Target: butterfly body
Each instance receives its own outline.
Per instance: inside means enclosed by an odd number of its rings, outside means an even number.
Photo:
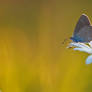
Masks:
[[[79,20],[76,25],[73,35],[70,39],[74,42],[78,42],[87,43],[91,41],[92,39],[92,27],[88,18],[85,14],[82,14],[80,18],[79,19]]]
[[[74,36],[76,37],[70,37],[71,40],[73,40],[73,42],[84,42],[84,40],[78,36]]]

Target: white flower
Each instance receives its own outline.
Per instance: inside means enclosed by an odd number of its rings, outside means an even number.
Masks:
[[[74,50],[77,50],[88,53],[89,54],[91,54],[89,57],[88,55],[88,58],[86,60],[86,64],[88,64],[92,63],[92,46],[92,41],[87,44],[85,43],[81,43],[79,42],[77,43],[73,42],[69,44],[68,48],[71,47],[75,47]]]

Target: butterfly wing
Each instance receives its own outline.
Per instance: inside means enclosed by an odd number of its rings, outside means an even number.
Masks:
[[[85,26],[90,26],[91,25],[87,15],[83,14],[82,14],[79,19],[76,25],[74,32],[73,36],[74,34],[74,36],[78,33],[80,33],[78,32],[82,30],[79,30]]]
[[[76,34],[77,40],[79,40],[80,43],[80,40],[81,40],[81,42],[83,42],[86,43],[92,41],[92,26],[85,26],[85,27],[83,27],[82,29],[80,29],[80,32]],[[78,39],[79,38],[79,39]]]

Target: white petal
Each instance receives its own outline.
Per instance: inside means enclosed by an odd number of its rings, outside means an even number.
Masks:
[[[71,46],[82,48],[89,48],[87,49],[91,48],[87,45],[83,43],[76,43],[72,42],[74,43],[70,43],[70,47]]]
[[[92,54],[92,48],[89,46],[83,43],[76,43],[72,42],[72,44],[71,42],[69,47],[77,47],[75,48],[73,49],[76,50],[82,51],[87,53]]]
[[[92,41],[90,41],[89,44],[92,49]]]
[[[70,43],[70,46],[78,47],[82,47],[83,46],[79,43]]]
[[[74,48],[74,50],[78,50],[81,51],[86,52],[85,49],[81,48]]]
[[[89,49],[90,48],[87,44],[83,43],[78,43],[83,47],[85,47]]]
[[[87,48],[74,48],[74,50],[78,50],[84,52],[91,54],[92,52],[92,50]]]
[[[92,55],[88,56],[88,58],[86,60],[86,64],[88,64],[92,63]]]

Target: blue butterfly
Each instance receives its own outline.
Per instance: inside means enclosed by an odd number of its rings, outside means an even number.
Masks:
[[[78,42],[87,43],[91,41],[92,41],[92,27],[87,15],[83,14],[82,14],[79,19],[76,25],[73,35],[70,39],[74,41],[72,42]]]

